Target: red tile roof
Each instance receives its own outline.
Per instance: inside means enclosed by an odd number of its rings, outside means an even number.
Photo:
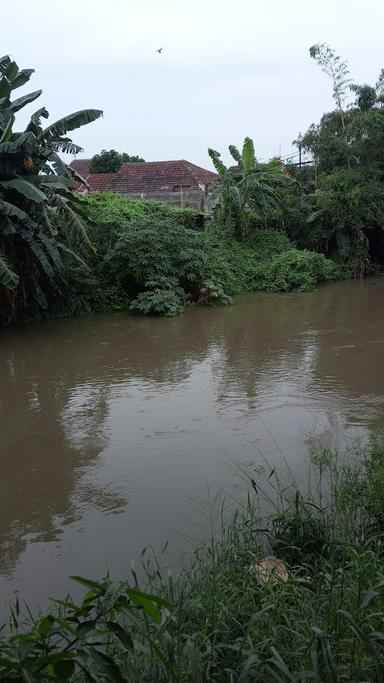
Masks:
[[[92,191],[113,191],[125,194],[180,190],[180,186],[186,189],[203,189],[199,186],[212,184],[217,179],[217,174],[184,160],[130,163],[124,163],[118,172],[114,173],[90,174],[89,169],[89,159],[79,159],[71,162],[70,166],[82,176],[88,183]]]

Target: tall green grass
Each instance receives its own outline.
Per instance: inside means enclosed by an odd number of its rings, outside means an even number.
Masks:
[[[19,604],[12,610],[11,635],[4,636],[0,648],[0,680],[44,681],[48,680],[223,683],[254,681],[303,682],[384,681],[384,569],[383,556],[384,510],[384,437],[379,435],[362,452],[350,453],[342,462],[330,449],[318,449],[312,456],[314,475],[307,490],[298,490],[294,480],[283,483],[272,470],[263,476],[241,472],[250,485],[247,498],[227,523],[221,515],[219,533],[212,533],[211,540],[195,550],[189,563],[177,577],[165,574],[157,563],[146,563],[147,579],[146,593],[141,591],[134,569],[130,581],[114,585],[108,578],[98,583],[80,579],[88,587],[82,603],[77,605],[69,599],[55,604],[49,613],[23,623]],[[274,573],[262,575],[257,567],[261,560],[273,555],[284,569],[283,579]],[[268,516],[261,514],[266,502],[272,510]]]

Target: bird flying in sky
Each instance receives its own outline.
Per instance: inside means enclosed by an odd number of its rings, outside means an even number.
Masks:
[[[160,55],[162,53],[163,47],[162,47],[158,49],[156,49],[156,53],[157,51]]]

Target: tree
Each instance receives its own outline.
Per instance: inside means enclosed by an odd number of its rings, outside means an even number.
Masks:
[[[373,108],[377,101],[377,93],[375,88],[367,84],[359,85],[353,84],[349,86],[351,90],[356,93],[356,98],[355,105],[362,111],[367,111]]]
[[[93,156],[90,162],[89,167],[91,173],[115,173],[121,168],[122,162],[121,156],[116,150],[112,149],[110,151],[102,150],[100,154],[97,154]]]
[[[14,90],[26,84],[35,70],[31,69],[21,70],[7,55],[0,59],[0,298],[1,322],[7,322],[15,318],[18,310],[31,308],[36,301],[42,307],[47,305],[42,283],[63,279],[64,262],[63,254],[70,254],[74,259],[79,258],[70,248],[68,235],[74,230],[81,234],[81,240],[89,242],[82,218],[86,218],[80,198],[75,196],[70,190],[75,186],[74,179],[79,176],[62,161],[57,152],[78,153],[81,149],[66,136],[68,132],[97,119],[103,114],[100,110],[89,109],[76,112],[43,128],[42,119],[48,119],[48,111],[43,106],[33,114],[24,132],[13,131],[16,113],[41,95],[41,89],[15,99],[11,99]],[[66,213],[67,236],[62,240],[59,236],[56,217],[61,213]]]
[[[380,105],[382,108],[384,105],[384,69],[381,69],[378,80],[377,81],[375,87],[377,98],[377,102],[381,104]]]
[[[127,162],[131,163],[144,162],[144,159],[138,156],[131,156],[126,153],[120,153],[113,149],[109,150],[102,150],[100,154],[93,155],[89,166],[91,173],[115,173],[120,169],[122,164]]]
[[[216,193],[217,201],[215,212],[217,221],[228,236],[234,236],[238,239],[243,239],[249,228],[249,220],[251,211],[264,215],[279,203],[279,186],[286,186],[293,183],[292,179],[284,175],[282,165],[275,162],[263,168],[258,162],[255,155],[254,144],[251,138],[245,137],[241,153],[234,145],[229,145],[229,151],[238,165],[237,169],[227,168],[222,162],[220,153],[210,148],[208,151],[219,177]]]
[[[326,64],[329,71],[335,78],[335,88],[340,87],[335,98],[337,110],[323,115],[319,124],[311,126],[302,140],[303,148],[315,157],[317,169],[317,185],[315,214],[317,218],[312,227],[319,239],[317,247],[327,253],[338,252],[341,258],[348,261],[353,272],[358,275],[365,274],[370,260],[377,258],[375,250],[379,252],[384,248],[384,192],[382,182],[384,170],[384,109],[380,107],[384,81],[383,70],[375,87],[366,84],[349,86],[356,95],[356,100],[347,110],[342,110],[346,85],[350,83],[344,63],[326,46],[313,46],[318,48],[312,56],[321,55],[321,64]]]
[[[333,96],[338,110],[340,114],[343,131],[345,129],[344,114],[344,106],[346,98],[346,94],[351,81],[349,77],[349,71],[347,63],[341,59],[329,45],[322,43],[311,46],[309,51],[311,56],[319,65],[326,74],[332,79],[333,85]]]
[[[123,163],[129,162],[130,163],[138,163],[145,162],[145,160],[141,157],[137,155],[130,156],[130,155],[124,152],[120,155]]]

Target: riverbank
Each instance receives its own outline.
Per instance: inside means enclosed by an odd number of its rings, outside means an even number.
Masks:
[[[0,313],[0,325],[59,317],[70,317],[83,313],[106,312],[127,310],[140,314],[175,317],[192,305],[213,306],[231,303],[233,295],[250,291],[267,291],[272,292],[295,291],[301,292],[313,289],[320,283],[348,277],[348,270],[322,254],[312,251],[298,249],[281,230],[257,229],[244,240],[226,239],[212,220],[201,225],[202,217],[191,209],[182,209],[149,200],[135,200],[111,193],[99,193],[83,198],[81,202],[83,216],[92,221],[86,230],[91,249],[74,241],[73,230],[57,215],[58,229],[64,240],[63,267],[57,279],[42,273],[41,291],[44,295],[33,301],[5,302]],[[74,248],[78,255],[74,259]]]
[[[223,524],[221,535],[196,550],[191,563],[176,577],[164,577],[158,566],[148,567],[149,594],[140,590],[133,570],[130,583],[113,584],[108,578],[99,582],[76,578],[88,589],[79,606],[69,600],[56,602],[48,613],[25,626],[19,604],[13,608],[11,623],[14,636],[1,639],[0,676],[12,675],[21,681],[76,680],[141,681],[245,681],[252,680],[301,681],[381,681],[384,652],[384,587],[382,553],[384,506],[384,437],[378,434],[365,449],[349,453],[343,463],[331,449],[321,449],[312,454],[313,476],[311,489],[299,491],[293,479],[288,487],[281,484],[274,471],[266,471],[264,477],[246,474],[250,488],[246,504],[237,510],[229,523]],[[268,518],[260,518],[260,502],[265,497],[274,502],[274,510]]]

